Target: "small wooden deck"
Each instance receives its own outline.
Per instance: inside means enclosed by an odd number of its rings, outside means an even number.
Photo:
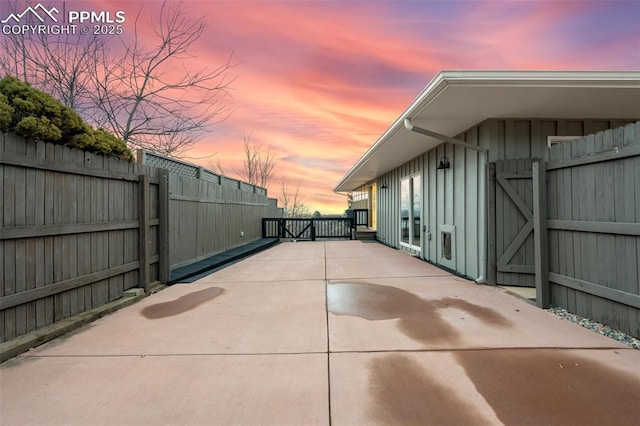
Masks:
[[[354,235],[355,233],[354,239],[359,240],[376,240],[376,229],[371,228],[362,226],[358,226],[356,229]]]

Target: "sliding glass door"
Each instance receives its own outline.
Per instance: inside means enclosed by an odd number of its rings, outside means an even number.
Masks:
[[[421,186],[420,174],[401,179],[400,190],[400,241],[401,245],[407,246],[415,250],[420,251],[421,243]]]

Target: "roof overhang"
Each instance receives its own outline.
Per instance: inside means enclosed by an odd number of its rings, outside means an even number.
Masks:
[[[609,119],[638,119],[640,115],[640,72],[635,71],[442,71],[433,79],[412,103],[364,154],[334,188],[335,192],[352,191],[440,144],[441,140],[410,131],[404,127],[404,120],[409,117],[414,125],[452,137],[489,118]]]

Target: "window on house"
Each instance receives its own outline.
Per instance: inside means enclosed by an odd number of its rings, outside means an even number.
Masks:
[[[419,177],[415,177],[411,179],[413,183],[412,193],[413,207],[412,211],[413,215],[411,221],[413,226],[412,239],[412,245],[420,247],[420,240],[421,234],[420,230],[421,226],[421,188],[420,181]]]
[[[400,202],[401,218],[401,242],[408,245],[410,241],[410,205],[411,195],[410,197],[411,190],[410,183],[410,179],[405,179],[401,181],[400,189],[401,187],[401,198]]]
[[[420,175],[415,175],[401,180],[400,185],[400,243],[420,251],[421,241],[421,192]]]

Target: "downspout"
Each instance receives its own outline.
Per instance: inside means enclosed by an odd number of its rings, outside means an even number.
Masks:
[[[488,151],[484,150],[485,164],[485,169],[484,173],[485,177],[483,185],[481,186],[482,190],[480,196],[483,204],[483,208],[481,208],[479,213],[480,235],[479,266],[479,276],[475,281],[476,283],[483,284],[487,284],[486,278],[487,272],[487,220],[486,215],[488,206],[487,193],[487,187],[488,181],[487,177],[488,167]]]
[[[483,205],[479,213],[480,236],[479,253],[479,276],[474,282],[481,284],[486,284],[487,266],[487,232],[486,213],[487,207],[486,188],[487,182],[485,177],[485,181],[482,187],[483,191],[480,195]],[[411,131],[428,136],[432,137],[436,139],[466,148],[474,150],[484,154],[485,162],[485,175],[488,169],[488,150],[478,146],[425,129],[413,125],[410,118],[406,118],[404,121],[405,128]]]

